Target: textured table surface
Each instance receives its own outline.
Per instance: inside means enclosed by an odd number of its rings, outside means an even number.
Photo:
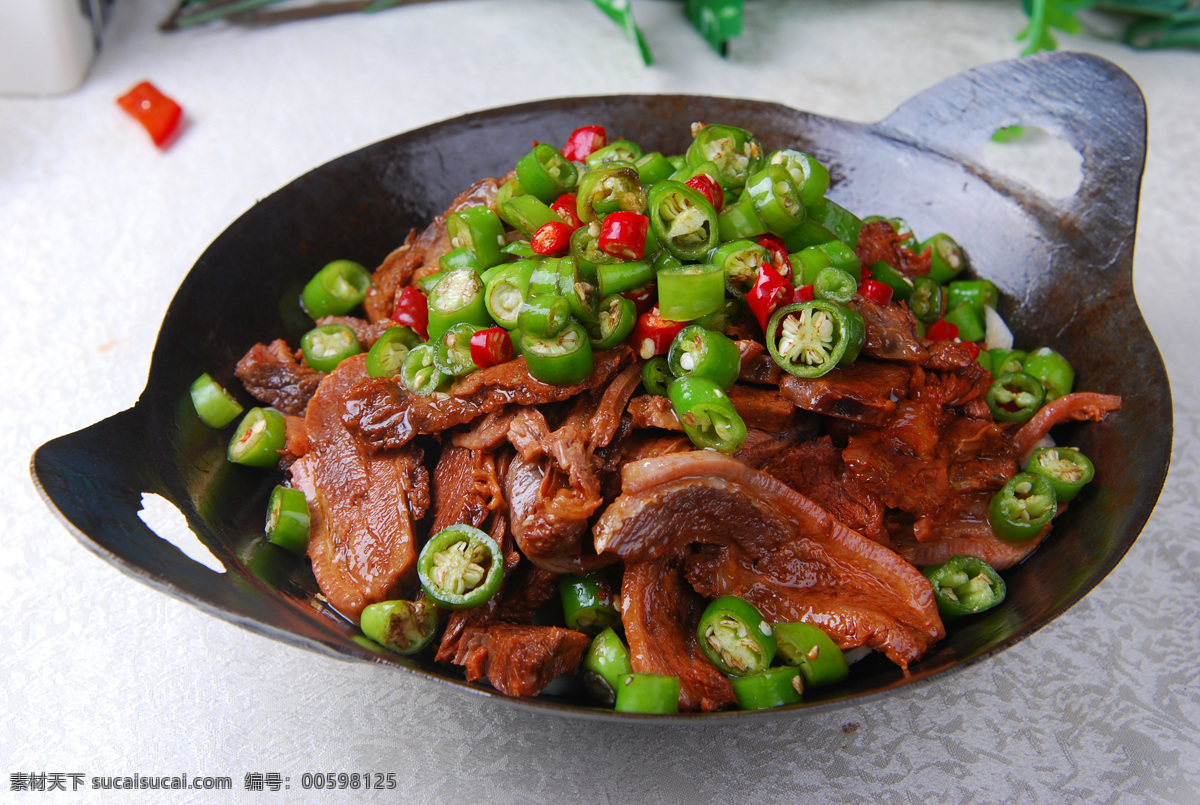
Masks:
[[[679,3],[646,0],[633,6],[659,61],[650,69],[586,0],[459,0],[255,31],[215,27],[171,36],[156,31],[168,0],[118,0],[101,54],[81,89],[54,99],[0,98],[0,310],[5,368],[0,455],[4,529],[0,561],[2,801],[319,801],[298,790],[303,772],[391,772],[398,786],[385,799],[418,802],[1200,802],[1200,555],[1195,524],[1200,387],[1192,336],[1200,295],[1194,241],[1200,206],[1200,54],[1138,53],[1091,35],[1064,39],[1063,47],[1094,52],[1118,63],[1140,83],[1148,102],[1150,135],[1135,261],[1136,292],[1171,374],[1176,414],[1173,465],[1158,506],[1134,548],[1108,578],[1064,616],[1012,649],[950,677],[869,704],[773,723],[697,727],[617,726],[543,717],[462,695],[382,668],[328,659],[248,633],[141,585],[83,549],[43,504],[29,479],[28,460],[37,445],[131,406],[142,388],[159,323],[179,282],[205,247],[246,208],[313,166],[392,134],[477,109],[544,97],[631,92],[744,95],[851,120],[876,121],[914,93],[972,66],[1015,56],[1024,19],[1018,2],[747,2],[746,31],[722,61],[681,20]],[[113,98],[148,77],[187,108],[190,128],[162,154],[116,109]],[[232,777],[231,792],[74,792],[71,776],[178,775]],[[17,793],[12,787],[23,774],[64,775],[68,793]],[[292,790],[245,792],[245,774],[258,772],[290,777]],[[339,793],[339,802],[373,799],[362,790]],[[534,38],[534,47],[513,44],[518,31]]]

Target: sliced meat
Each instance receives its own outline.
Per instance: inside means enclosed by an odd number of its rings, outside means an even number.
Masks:
[[[583,539],[590,518],[603,503],[598,486],[595,495],[589,495],[571,486],[567,474],[552,463],[526,460],[517,454],[510,463],[505,480],[505,492],[509,506],[511,531],[522,553],[538,566],[550,572],[580,574],[613,562],[613,557],[596,557]]]
[[[765,346],[758,341],[743,339],[735,342],[740,354],[740,366],[739,381],[774,386],[778,386],[783,376],[783,371],[771,357]]]
[[[1008,542],[996,536],[988,521],[988,505],[994,491],[964,495],[961,509],[954,517],[941,522],[917,521],[912,529],[893,535],[893,543],[897,552],[918,567],[943,563],[954,555],[965,554],[976,556],[985,560],[997,570],[1003,570],[1018,564],[1031,554],[1049,535],[1051,529],[1049,525],[1034,538],[1024,542]]]
[[[570,399],[579,393],[603,386],[633,360],[632,350],[624,346],[613,350],[597,352],[594,357],[594,369],[589,376],[577,384],[559,385],[543,383],[530,375],[523,357],[468,374],[446,393],[423,397],[411,393],[389,379],[377,378],[361,383],[347,401],[347,424],[360,433],[364,441],[371,449],[394,448],[408,443],[415,435],[438,433],[458,425],[467,423],[511,403],[529,406]]]
[[[927,359],[928,351],[917,331],[917,321],[908,309],[893,305],[881,305],[859,294],[847,304],[847,308],[858,311],[864,320],[865,338],[861,354],[880,360],[891,360],[908,363],[921,363]]]
[[[859,359],[847,366],[839,367],[819,378],[803,378],[786,374],[780,385],[781,394],[798,407],[811,412],[862,423],[874,427],[885,425],[895,408],[896,400],[907,396],[912,374],[912,370],[900,365]]]
[[[464,628],[453,663],[464,667],[467,681],[478,681],[485,678],[500,692],[514,696],[535,696],[559,675],[575,672],[591,641],[584,633],[558,627],[496,623],[481,627]]]
[[[747,427],[770,431],[785,431],[795,426],[798,420],[796,406],[777,389],[735,385],[728,390],[728,396]],[[681,432],[683,429],[668,398],[655,395],[645,394],[631,399],[627,410],[635,427],[644,428],[651,427]]]
[[[472,451],[449,444],[443,447],[433,474],[433,497],[435,516],[429,533],[435,534],[454,524],[465,524],[480,529],[490,513],[504,502],[498,481],[492,453],[488,451]]]
[[[847,446],[842,452],[842,459],[850,475],[886,505],[919,516],[932,514],[947,508],[952,514],[957,502],[949,477],[949,458],[941,451],[929,456],[916,456],[898,449],[883,431],[869,430],[850,437]]]
[[[472,450],[493,450],[506,441],[511,424],[518,413],[522,410],[521,406],[513,404],[503,406],[474,421],[469,430],[456,432],[452,435],[452,441],[457,446]]]
[[[643,394],[630,400],[627,411],[635,428],[654,428],[679,432],[683,431],[682,425],[675,414],[673,407],[668,398],[659,395]]]
[[[268,345],[255,344],[238,363],[235,373],[250,394],[265,405],[273,407],[285,414],[301,416],[325,374],[298,362],[298,353],[294,354],[283,339],[277,339]]]
[[[762,467],[763,471],[815,502],[848,527],[884,545],[890,544],[884,525],[885,508],[882,502],[868,491],[853,475],[846,472],[841,457],[841,452],[827,436],[788,447],[780,452]]]
[[[366,605],[387,599],[403,592],[414,581],[416,550],[412,521],[423,516],[428,502],[428,474],[422,464],[423,451],[414,444],[399,450],[367,454],[359,440],[343,424],[344,402],[350,390],[366,376],[364,355],[345,360],[321,385],[309,404],[304,423],[310,450],[290,467],[293,482],[309,500],[311,534],[308,552],[318,584],[329,602],[342,613],[355,620]]]
[[[696,626],[705,604],[688,587],[684,580],[682,560],[676,556],[665,556],[659,559],[626,565],[622,584],[621,611],[634,672],[659,674],[678,677],[680,681],[679,708],[686,711],[714,711],[736,703],[730,682],[704,657],[696,638]]]
[[[847,528],[818,505],[763,472],[756,471],[727,456],[706,450],[632,462],[623,471],[622,494],[605,510],[593,528],[597,554],[614,554],[629,564],[672,555],[694,543],[730,547],[754,566],[771,569],[764,579],[787,589],[791,606],[808,608],[810,620],[827,616],[832,629],[845,620],[847,611],[858,613],[854,629],[839,634],[845,645],[869,645],[885,652],[895,662],[906,667],[945,634],[927,581],[915,568],[888,549]],[[753,586],[741,591],[757,604]]]
[[[1037,413],[1020,428],[1013,440],[1017,455],[1024,459],[1048,433],[1053,426],[1070,421],[1081,420],[1102,421],[1109,412],[1119,410],[1122,404],[1122,397],[1089,392],[1075,392],[1058,398],[1042,407]]]
[[[912,234],[897,232],[888,221],[873,221],[863,225],[855,248],[856,254],[864,268],[868,268],[878,262],[885,262],[907,277],[912,277],[929,273],[931,258],[929,249],[918,253],[900,244]]]

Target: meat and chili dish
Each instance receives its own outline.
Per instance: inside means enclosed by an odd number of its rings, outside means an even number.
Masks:
[[[325,601],[391,652],[420,655],[513,696],[535,696],[562,674],[578,675],[599,705],[637,713],[772,707],[801,702],[805,688],[838,683],[858,656],[873,649],[905,669],[945,636],[947,625],[995,606],[1005,597],[1003,572],[1028,557],[1095,472],[1086,455],[1049,439],[1051,427],[1070,420],[1099,420],[1121,407],[1119,397],[1075,390],[1071,363],[1052,348],[1014,349],[994,283],[973,276],[965,252],[944,232],[919,241],[903,218],[860,217],[827,197],[830,175],[817,159],[793,149],[767,151],[753,133],[735,126],[695,124],[687,153],[665,156],[585,125],[560,148],[537,142],[504,177],[480,179],[372,271],[348,259],[327,264],[303,289],[302,306],[316,324],[299,343],[256,344],[239,361],[235,374],[260,405],[247,411],[206,374],[191,389],[199,416],[213,428],[239,421],[228,446],[229,460],[285,472],[270,500],[266,531],[271,542],[308,558]]]

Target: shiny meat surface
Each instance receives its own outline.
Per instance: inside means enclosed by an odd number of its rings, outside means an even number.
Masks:
[[[304,420],[309,450],[291,466],[292,483],[304,491],[310,507],[311,533],[308,553],[321,590],[335,608],[355,621],[366,605],[403,593],[414,582],[416,549],[413,521],[421,518],[429,504],[428,475],[422,464],[423,451],[416,446],[370,454],[341,421],[347,392],[366,377],[364,355],[346,359],[313,396]]]
[[[588,636],[580,632],[552,626],[521,625],[497,623],[481,627],[474,626],[464,629],[453,662],[464,667],[467,681],[478,681],[485,678],[499,691],[515,696],[534,696],[554,679],[565,673],[574,673],[591,641]]]
[[[902,365],[858,360],[848,366],[838,367],[819,378],[803,378],[790,375],[784,376],[780,386],[781,394],[798,407],[811,412],[853,421],[876,427],[885,424],[894,410],[898,399],[907,395],[913,371]]]
[[[737,593],[756,604],[772,602],[786,590],[787,612],[844,630],[837,635],[845,646],[871,645],[902,666],[915,660],[944,633],[928,581],[910,564],[890,550],[848,528],[815,503],[765,473],[751,469],[732,458],[707,451],[695,451],[630,463],[623,472],[622,495],[604,511],[594,528],[596,552],[616,554],[629,565],[674,555],[696,543],[728,548],[731,569],[744,557],[757,578],[752,581],[740,571],[736,578]],[[851,623],[845,613],[851,609],[858,615]],[[760,596],[758,589],[774,591]]]
[[[302,416],[309,401],[325,375],[298,361],[298,353],[293,353],[284,340],[278,338],[269,345],[255,344],[238,363],[235,372],[248,392],[265,405],[273,407],[285,414]]]
[[[678,677],[680,681],[679,708],[685,711],[714,711],[732,705],[736,702],[730,682],[703,656],[696,638],[696,625],[705,605],[688,586],[683,577],[683,564],[679,557],[665,556],[657,559],[626,565],[622,584],[621,609],[633,670],[638,673],[653,673]]]

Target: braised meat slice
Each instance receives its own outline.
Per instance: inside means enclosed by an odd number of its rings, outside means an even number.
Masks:
[[[772,386],[778,386],[783,376],[783,371],[771,357],[762,343],[753,340],[743,339],[735,342],[740,354],[740,362],[739,381]]]
[[[841,453],[828,436],[789,446],[780,452],[763,466],[762,470],[818,504],[850,528],[884,545],[889,543],[884,521],[885,508],[882,502],[868,491],[854,476],[846,472],[841,457]]]
[[[921,363],[927,359],[928,352],[923,340],[918,334],[916,318],[907,309],[893,305],[881,305],[860,294],[847,303],[847,308],[858,311],[864,320],[865,338],[861,354],[879,360],[891,360],[908,363]]]
[[[859,359],[847,366],[838,367],[818,378],[803,378],[787,374],[780,383],[781,394],[798,407],[811,412],[862,423],[872,427],[880,427],[886,423],[895,409],[896,400],[907,396],[912,374],[910,369],[901,365]]]
[[[1008,542],[997,537],[988,521],[988,505],[995,490],[960,496],[962,502],[957,512],[950,518],[936,522],[929,518],[918,520],[911,529],[901,529],[892,535],[894,548],[900,555],[918,567],[943,563],[953,556],[960,554],[976,556],[988,562],[994,569],[1003,570],[1018,564],[1031,554],[1049,534],[1051,529],[1049,525],[1034,538],[1023,542]],[[1060,513],[1065,506],[1060,505]]]
[[[705,604],[689,588],[682,575],[683,563],[678,556],[665,556],[658,559],[626,565],[622,582],[621,611],[633,669],[636,673],[653,673],[678,677],[680,681],[679,708],[688,711],[711,711],[732,705],[736,702],[730,683],[703,655],[696,637],[696,626]]]
[[[446,393],[424,397],[413,394],[391,380],[384,378],[371,379],[359,384],[347,401],[346,423],[359,433],[369,449],[394,448],[407,444],[415,435],[437,433],[468,422],[511,403],[530,406],[566,400],[580,393],[604,386],[633,360],[633,352],[628,346],[595,353],[593,372],[581,382],[569,385],[544,384],[530,374],[523,357],[468,374]]]
[[[731,457],[708,451],[695,451],[628,463],[623,472],[622,494],[603,513],[593,528],[597,553],[614,554],[630,564],[672,555],[692,544],[725,546],[744,558],[762,579],[759,588],[749,584],[742,595],[758,605],[763,598],[754,591],[786,588],[791,607],[807,607],[808,618],[836,630],[843,645],[868,645],[884,650],[893,661],[906,666],[944,635],[929,582],[910,564],[885,547],[846,527],[815,503],[765,473],[747,467]],[[852,629],[846,626],[846,611],[858,613]]]
[[[480,529],[490,512],[503,504],[502,491],[497,477],[493,454],[489,451],[472,451],[447,443],[442,449],[433,477],[434,520],[429,533],[434,535],[452,524],[465,524]]]
[[[912,277],[929,273],[931,256],[928,250],[919,253],[901,245],[912,233],[897,232],[889,221],[873,221],[863,225],[855,248],[856,254],[863,266],[868,268],[878,262],[885,262],[907,277]]]
[[[369,454],[343,423],[344,402],[349,391],[366,377],[364,355],[345,360],[321,385],[309,404],[304,422],[309,450],[290,466],[293,484],[304,491],[310,507],[310,540],[308,552],[318,584],[329,602],[344,615],[356,619],[366,605],[393,597],[414,579],[416,551],[412,522],[422,517],[429,503],[428,474],[422,464],[423,452],[417,445]]]
[[[467,681],[478,681],[485,678],[499,691],[514,696],[535,696],[559,675],[575,672],[591,641],[584,633],[558,627],[495,623],[480,627],[469,627],[463,630],[453,662],[464,667]]]
[[[727,391],[729,399],[748,428],[772,431],[785,431],[795,426],[800,418],[794,404],[777,389],[771,388],[734,385]],[[642,428],[656,428],[682,432],[682,427],[668,398],[649,394],[644,394],[629,400],[628,413],[635,427]]]
[[[264,404],[275,408],[282,413],[299,416],[304,414],[305,408],[325,375],[305,364],[301,364],[283,339],[277,339],[268,345],[258,344],[252,347],[238,363],[235,372],[250,394]]]

